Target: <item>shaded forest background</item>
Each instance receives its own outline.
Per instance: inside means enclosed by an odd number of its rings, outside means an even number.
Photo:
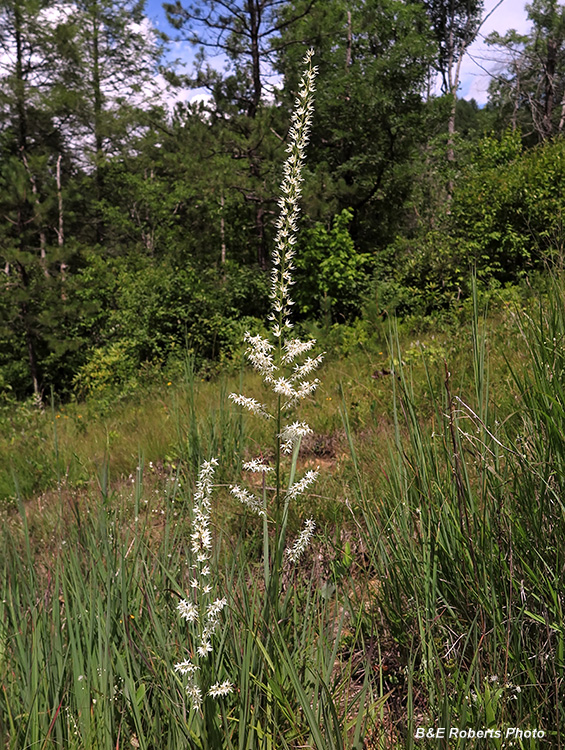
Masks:
[[[493,76],[486,108],[457,98],[460,60],[480,29],[485,10],[480,0],[212,0],[165,6],[176,43],[195,48],[195,64],[190,74],[164,61],[168,40],[153,31],[141,4],[123,0],[1,0],[0,11],[0,393],[4,399],[47,398],[52,388],[60,399],[127,391],[143,380],[178,370],[188,350],[203,370],[239,361],[243,330],[261,331],[268,308],[269,261],[281,171],[304,51],[313,46],[320,71],[303,194],[303,220],[295,279],[296,318],[302,325],[367,327],[387,314],[426,316],[456,308],[470,293],[473,271],[485,290],[534,280],[544,269],[562,261],[565,189],[565,8],[555,0],[536,0],[528,7],[530,33],[491,34],[488,42],[504,54],[505,62]],[[201,87],[210,91],[206,103],[169,105],[172,90]]]

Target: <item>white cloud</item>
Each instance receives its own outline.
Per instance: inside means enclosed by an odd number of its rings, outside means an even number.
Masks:
[[[511,29],[515,29],[520,33],[527,33],[532,23],[527,18],[526,4],[525,0],[504,0],[500,6],[496,8],[498,0],[485,0],[485,10],[484,17],[488,16],[481,29],[478,37],[469,49],[462,63],[459,96],[466,99],[474,98],[480,106],[486,104],[488,97],[488,87],[492,76],[502,64],[501,54],[492,48],[487,46],[484,40],[492,31],[497,31],[502,35]]]
[[[190,104],[196,105],[200,104],[207,105],[209,104],[214,100],[211,94],[204,92],[202,93],[197,93],[190,96]]]

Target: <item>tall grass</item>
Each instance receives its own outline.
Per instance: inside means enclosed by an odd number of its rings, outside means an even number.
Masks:
[[[360,747],[364,718],[362,706],[368,695],[368,682],[352,690],[346,665],[339,658],[341,622],[336,617],[336,602],[317,583],[302,576],[287,580],[283,620],[265,620],[262,586],[257,585],[258,560],[246,558],[246,548],[236,539],[221,560],[214,558],[211,565],[221,573],[220,585],[229,594],[231,603],[210,666],[215,675],[235,677],[236,691],[231,700],[212,704],[201,714],[192,710],[181,679],[173,667],[188,642],[188,628],[176,616],[175,608],[189,586],[189,573],[193,560],[189,527],[177,517],[170,500],[155,508],[145,507],[142,486],[120,507],[115,498],[76,509],[73,523],[61,522],[59,543],[51,558],[33,559],[23,505],[20,536],[6,535],[3,544],[0,656],[0,737],[4,747],[20,750],[27,748],[172,748]]]
[[[178,628],[171,628],[167,615],[172,619],[171,593],[178,589],[177,576],[183,561],[178,528],[171,523],[172,513],[165,511],[170,533],[162,535],[154,550],[150,543],[148,524],[137,516],[125,524],[120,509],[94,502],[91,508],[76,509],[75,523],[66,532],[62,525],[58,548],[51,559],[34,560],[22,505],[22,538],[5,537],[2,582],[4,596],[0,612],[3,649],[1,735],[6,748],[81,748],[152,747],[159,736],[159,747],[172,749],[186,745],[187,734],[179,692],[164,645],[171,651],[183,636]]]
[[[416,727],[498,728],[515,727],[544,730],[548,746],[562,747],[565,662],[563,609],[565,534],[563,480],[565,396],[564,387],[565,296],[562,285],[556,284],[546,307],[535,321],[523,315],[522,331],[530,353],[530,367],[515,379],[520,398],[515,415],[497,416],[490,398],[486,327],[476,306],[469,346],[473,353],[474,387],[468,395],[456,392],[449,363],[445,363],[443,387],[428,388],[433,411],[432,428],[418,417],[408,372],[400,363],[394,370],[396,427],[385,493],[376,499],[358,474],[357,491],[364,514],[364,534],[375,575],[382,587],[379,610],[398,649],[398,673],[408,697],[396,710],[395,730],[398,742],[413,748]],[[395,362],[403,362],[396,337],[390,338]],[[451,739],[444,747],[467,747],[472,741]],[[539,740],[516,741],[516,746],[538,747]],[[438,740],[418,739],[418,746],[437,746]],[[488,747],[505,747],[503,739],[491,738]]]

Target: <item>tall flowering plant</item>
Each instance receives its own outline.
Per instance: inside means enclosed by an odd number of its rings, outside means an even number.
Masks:
[[[298,480],[295,475],[300,440],[312,431],[306,422],[296,419],[296,410],[300,403],[316,390],[320,380],[312,375],[322,362],[322,353],[312,358],[309,354],[317,342],[313,339],[303,341],[292,335],[291,308],[295,249],[303,168],[314,106],[315,79],[318,69],[312,65],[313,50],[309,50],[304,60],[306,69],[301,81],[292,118],[279,202],[280,212],[276,226],[277,230],[272,258],[270,330],[270,338],[245,333],[247,359],[261,375],[269,395],[269,405],[240,394],[230,393],[231,400],[259,417],[273,422],[275,449],[273,466],[258,458],[243,465],[244,471],[262,474],[262,495],[258,496],[248,488],[237,485],[230,487],[234,496],[263,518],[265,582],[269,586],[272,572],[278,573],[284,558],[296,563],[314,532],[314,520],[307,520],[297,542],[283,554],[289,503],[305,492],[318,476],[318,471],[309,470]],[[274,515],[270,513],[266,476],[274,473]],[[283,459],[292,454],[289,485],[283,489],[282,476]],[[270,551],[268,527],[271,515],[277,524],[274,550]]]
[[[280,208],[272,264],[270,338],[245,333],[247,357],[255,369],[260,372],[270,395],[268,405],[241,394],[229,394],[233,401],[258,416],[272,422],[274,427],[275,455],[272,466],[261,459],[254,459],[244,464],[244,471],[262,475],[262,493],[259,497],[254,491],[239,485],[231,486],[232,494],[263,519],[264,570],[266,599],[263,614],[266,623],[278,599],[278,581],[283,562],[296,563],[309,543],[315,528],[314,520],[308,519],[293,545],[285,549],[286,528],[289,505],[317,479],[318,471],[309,470],[300,478],[296,478],[296,467],[300,440],[312,430],[306,423],[295,418],[298,405],[315,391],[320,380],[310,377],[322,362],[322,355],[308,356],[316,342],[312,339],[305,341],[291,335],[292,325],[290,320],[292,276],[304,159],[313,110],[314,83],[318,68],[312,66],[313,51],[308,51],[304,61],[306,70],[301,81],[292,120],[279,204]],[[221,698],[234,690],[230,681],[212,682],[210,664],[214,635],[218,630],[226,599],[215,597],[210,565],[212,539],[209,525],[214,471],[218,461],[213,459],[201,465],[195,492],[191,541],[193,559],[190,584],[190,595],[180,601],[178,608],[179,615],[186,620],[191,631],[190,657],[174,666],[187,680],[186,689],[194,711],[204,713],[207,698]],[[275,476],[274,509],[268,503],[267,477],[271,474]],[[291,455],[289,483],[282,487],[282,461]],[[274,521],[276,525],[274,548],[270,548],[269,524]]]
[[[211,683],[205,676],[211,673],[209,669],[202,669],[213,649],[212,638],[218,628],[221,613],[227,603],[225,598],[213,598],[214,587],[211,581],[210,559],[212,547],[210,524],[212,482],[217,460],[202,463],[195,490],[191,542],[193,561],[191,569],[190,587],[191,593],[189,597],[180,601],[177,607],[180,616],[190,624],[193,631],[192,653],[190,657],[175,665],[175,670],[187,678],[186,690],[194,710],[199,710],[205,697],[218,698],[232,692],[234,686],[228,681]]]

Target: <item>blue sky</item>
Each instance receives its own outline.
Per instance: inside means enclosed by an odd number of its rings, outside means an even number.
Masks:
[[[495,30],[502,34],[510,28],[514,28],[523,33],[529,28],[525,8],[526,0],[503,0],[499,7],[492,13],[482,27],[478,38],[472,46],[462,65],[460,95],[464,98],[475,98],[480,105],[486,103],[488,84],[490,79],[488,73],[484,69],[495,71],[501,64],[501,58],[495,52],[484,44],[484,38],[490,33]],[[147,14],[149,18],[159,30],[174,35],[174,30],[168,25],[161,0],[147,0]],[[191,47],[185,43],[171,50],[171,57],[181,57],[185,60],[191,60]],[[485,16],[497,5],[498,0],[485,0]],[[565,0],[560,0],[561,5]],[[187,98],[192,98],[188,93]]]
[[[157,27],[159,29],[163,31],[168,31],[171,29],[166,22],[165,12],[162,7],[162,2],[158,0],[148,0],[146,6],[146,11],[149,18]]]

